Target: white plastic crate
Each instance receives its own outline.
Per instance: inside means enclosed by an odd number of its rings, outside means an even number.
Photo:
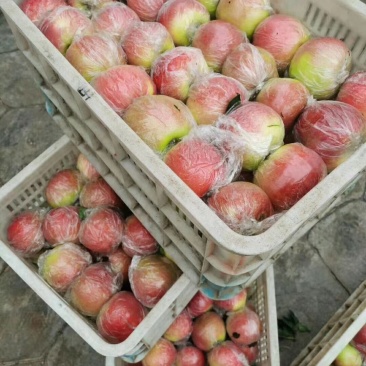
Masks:
[[[12,0],[2,0],[0,6],[13,32],[19,48],[34,67],[36,77],[42,89],[58,109],[54,117],[71,140],[84,148],[94,152],[96,157],[103,163],[103,169],[121,184],[119,193],[136,216],[150,229],[158,233],[158,241],[192,281],[201,285],[207,294],[222,298],[233,293],[233,286],[247,287],[271,264],[340,201],[340,196],[362,175],[366,167],[366,143],[349,160],[336,169],[284,215],[279,221],[264,233],[254,236],[244,236],[234,232],[211,211],[154,153],[122,120],[27,18]],[[315,35],[326,35],[342,38],[353,51],[354,69],[366,69],[366,37],[362,30],[366,23],[366,6],[357,0],[327,0],[317,1],[273,0],[272,4],[277,11],[295,16],[303,21]]]
[[[364,281],[349,298],[344,304],[332,317],[307,346],[292,363],[291,366],[329,366],[343,349],[366,323],[366,281]]]
[[[131,335],[122,343],[115,345],[105,342],[98,333],[94,324],[77,312],[37,274],[37,267],[29,261],[20,257],[6,243],[6,230],[11,217],[24,210],[42,206],[45,202],[44,189],[49,179],[56,171],[74,166],[79,151],[65,135],[0,189],[0,256],[41,298],[93,348],[99,353],[108,357],[108,362],[112,362],[113,358],[122,356],[128,361],[139,361],[156,342],[179,314],[198,290],[197,285],[193,283],[183,274],[167,293],[151,311]],[[275,366],[279,365],[276,306],[273,270],[271,266],[255,283],[253,287],[253,298],[256,309],[264,326],[264,331],[260,343],[260,353],[258,365],[263,366]],[[115,190],[113,181],[109,180]]]

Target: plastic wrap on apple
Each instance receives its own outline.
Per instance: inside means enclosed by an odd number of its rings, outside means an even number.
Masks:
[[[39,24],[45,16],[54,9],[58,7],[67,5],[65,0],[23,0],[19,5],[21,9],[35,25]]]
[[[143,365],[146,366],[167,365],[165,366],[175,365],[175,362],[177,353],[176,349],[173,344],[169,341],[163,338],[159,339],[153,348],[148,353],[143,360]]]
[[[206,364],[205,355],[203,351],[189,343],[185,344],[187,345],[178,345],[177,350],[176,362],[176,366],[205,366]]]
[[[54,288],[57,292],[64,293],[68,288],[76,277],[80,275],[85,268],[92,263],[92,258],[89,252],[77,245],[72,243],[65,243],[43,253],[38,259],[38,263],[39,273],[50,286]]]
[[[235,366],[250,366],[250,365],[245,355],[238,346],[231,341],[226,341],[217,345],[209,352],[207,356],[209,365],[213,365],[224,366],[228,365]]]
[[[187,311],[188,310],[183,310],[173,322],[166,331],[163,336],[166,339],[170,341],[176,345],[185,345],[191,335],[193,328],[193,323],[192,318]]]
[[[85,155],[81,154],[79,154],[77,161],[76,167],[79,171],[84,179],[88,181],[93,181],[97,180],[100,176],[99,172],[98,172],[90,162]]]
[[[114,2],[114,0],[67,0],[68,5],[78,9],[83,12],[83,13],[89,17],[91,16],[93,11],[95,11],[100,8],[104,7],[107,3],[108,5],[112,2]]]
[[[222,74],[236,79],[253,95],[260,90],[266,81],[271,78],[275,78],[279,76],[277,70],[276,61],[270,53],[262,48],[256,47],[249,43],[242,43],[229,54],[223,65]]]
[[[366,140],[366,120],[358,110],[352,106],[338,101],[313,101],[308,105],[300,116],[294,128],[294,132],[296,140],[318,153],[327,165],[328,171],[331,171],[351,156]]]
[[[127,4],[130,8],[134,10],[141,20],[147,22],[155,22],[159,11],[162,6],[167,0],[127,0]]]

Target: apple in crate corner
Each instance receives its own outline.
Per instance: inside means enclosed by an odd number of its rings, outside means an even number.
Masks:
[[[12,219],[7,229],[7,239],[10,245],[20,254],[25,257],[32,256],[41,250],[45,246],[45,241],[42,230],[42,225],[44,214],[40,211],[26,211],[19,214]]]
[[[295,54],[291,62],[289,70],[289,76],[302,82],[308,89],[315,99],[321,100],[324,99],[330,99],[337,93],[340,86],[346,79],[349,75],[351,68],[351,52],[344,42],[335,38],[325,37],[310,40],[301,46]]]
[[[92,257],[88,252],[79,246],[72,243],[66,243],[55,247],[54,249],[44,252],[38,259],[39,275],[52,287],[58,292],[63,293],[66,291],[73,281],[86,267],[92,263]]]
[[[193,297],[189,303],[186,308],[191,317],[195,318],[212,309],[213,305],[213,300],[208,297],[205,295],[200,291],[198,291],[194,297]]]
[[[134,296],[130,291],[121,291],[112,296],[102,307],[97,317],[97,328],[100,333],[108,342],[116,344],[124,341],[132,333],[145,317],[146,311],[139,301]]]
[[[251,38],[255,29],[263,20],[271,15],[272,11],[269,0],[220,0],[216,12],[216,18],[229,22],[234,25],[247,34],[248,37]]]
[[[164,25],[168,30],[177,46],[189,46],[197,29],[198,29],[200,25],[210,22],[210,16],[206,8],[196,0],[168,0],[160,9],[157,17],[157,21]]]
[[[238,46],[243,42],[247,42],[246,35],[230,23],[220,20],[214,20],[199,27],[193,38],[192,46],[201,49],[208,66],[216,72],[221,72],[222,67],[228,55]]]
[[[135,99],[127,109],[123,115],[123,119],[136,134],[152,149],[156,152],[163,152],[168,146],[173,141],[181,138],[189,133],[189,132],[196,124],[190,111],[186,105],[180,101],[170,97],[162,95],[154,95],[152,96],[145,96]]]
[[[178,350],[176,358],[176,366],[205,366],[206,364],[205,356],[204,352],[197,348],[193,346],[184,346]]]
[[[221,311],[228,312],[232,312],[240,310],[244,308],[246,304],[247,296],[247,290],[245,289],[243,290],[233,297],[227,300],[215,300],[214,303],[214,307],[218,309]]]
[[[249,363],[249,365],[254,365],[256,360],[257,360],[259,354],[259,350],[258,343],[254,343],[254,344],[247,346],[246,345],[238,346],[247,359]]]
[[[176,358],[177,352],[173,344],[169,341],[163,338],[161,338],[150,351],[145,357],[142,361],[142,366],[173,366],[175,362]]]
[[[90,181],[88,180],[93,181],[97,180],[100,176],[98,172],[85,156],[86,155],[80,154],[79,155],[77,161],[76,167],[79,171],[84,179]]]
[[[121,65],[109,69],[95,77],[91,82],[91,84],[94,88],[111,107],[114,111],[120,115],[127,109],[136,98],[148,95],[152,95],[156,93],[156,87],[152,80],[142,67],[130,65]]]
[[[111,269],[116,273],[120,273],[122,277],[124,285],[128,283],[128,276],[129,268],[131,264],[132,258],[125,253],[122,249],[118,248],[113,252],[108,255],[108,260],[111,266]]]
[[[350,345],[347,345],[337,357],[334,361],[334,366],[362,366],[363,364],[363,358],[360,353],[357,349]]]
[[[212,349],[208,354],[208,364],[211,366],[248,366],[250,365],[246,357],[242,352],[239,347],[230,341],[226,341],[219,344]]]
[[[173,343],[184,344],[189,338],[191,334],[193,329],[193,325],[192,318],[186,310],[183,310],[173,322],[166,331],[163,336],[166,339]]]
[[[91,34],[93,31],[92,21],[83,13],[78,9],[68,6],[56,8],[43,19],[39,26],[39,28],[52,44],[64,55],[65,55],[68,48],[76,35],[85,34]]]
[[[27,16],[32,22],[38,25],[41,20],[50,12],[56,8],[62,6],[67,6],[65,0],[25,0],[20,3],[20,8]]]
[[[157,16],[160,9],[167,0],[127,0],[127,5],[136,12],[139,17],[142,21],[147,21],[152,22],[156,21]]]
[[[140,22],[130,27],[122,41],[122,46],[127,56],[128,63],[132,65],[141,66],[148,70],[150,70],[154,62],[161,54],[174,48],[174,43],[172,38],[168,31],[162,24],[155,22]]]
[[[190,87],[197,77],[206,74],[210,72],[201,50],[191,47],[178,47],[166,52],[159,57],[152,66],[151,75],[159,93],[184,101],[187,99]]]

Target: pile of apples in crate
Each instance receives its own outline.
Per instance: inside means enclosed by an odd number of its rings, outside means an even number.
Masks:
[[[291,207],[335,168],[344,161],[366,140],[366,73],[358,73],[348,78],[351,68],[351,53],[345,43],[335,38],[312,38],[309,30],[298,20],[292,17],[273,13],[269,0],[127,0],[127,4],[103,0],[51,0],[25,0],[20,7],[52,43],[123,119],[210,208],[234,230],[243,234],[256,234],[268,228],[283,212]]]
[[[155,240],[134,215],[130,215],[121,200],[82,154],[77,159],[77,169],[63,169],[51,177],[45,189],[45,196],[49,206],[23,212],[12,218],[7,230],[8,242],[19,254],[37,264],[39,273],[46,282],[69,302],[78,312],[94,321],[100,334],[110,343],[121,343],[132,333],[147,314],[165,294],[182,273],[175,263],[166,257]],[[199,291],[141,363],[145,366],[183,366],[226,365],[249,365],[254,363],[258,355],[258,342],[261,336],[262,324],[253,307],[247,303],[247,292],[245,289],[231,299],[213,301]]]

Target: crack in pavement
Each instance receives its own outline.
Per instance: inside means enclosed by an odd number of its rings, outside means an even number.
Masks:
[[[56,338],[55,336],[55,341],[49,346],[48,350],[44,353],[42,357],[43,357],[44,362],[46,361],[49,355],[52,351],[54,347],[57,343],[61,337],[62,337],[64,332],[68,326],[68,324],[66,323],[64,323],[60,330],[57,333]],[[61,319],[63,320],[62,317]],[[1,366],[1,363],[0,365]]]

